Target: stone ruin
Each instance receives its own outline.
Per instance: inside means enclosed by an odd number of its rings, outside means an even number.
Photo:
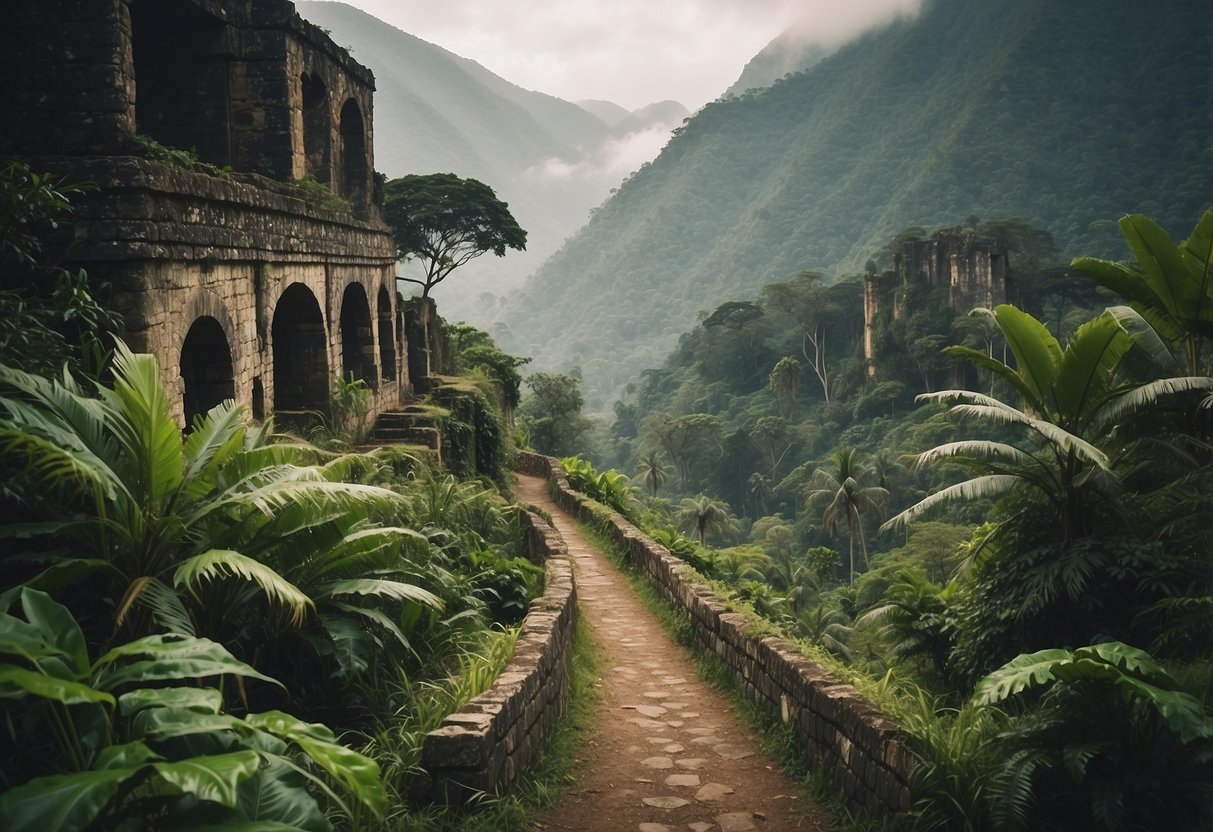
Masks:
[[[182,424],[228,397],[248,406],[256,418],[327,410],[332,379],[354,375],[371,389],[371,416],[397,405],[409,383],[406,342],[395,282],[396,252],[391,234],[379,216],[372,136],[373,75],[319,28],[303,20],[288,0],[6,0],[0,18],[0,57],[6,82],[0,86],[0,151],[28,159],[35,168],[98,185],[79,199],[68,260],[114,288],[114,304],[125,316],[131,348],[156,353]],[[193,149],[198,162],[170,153],[163,148]],[[346,202],[314,199],[321,186]]]
[[[992,308],[1008,301],[1007,253],[997,242],[979,238],[974,232],[943,228],[927,238],[906,240],[895,253],[893,269],[879,274],[867,273],[864,277],[864,357],[867,364],[869,378],[875,379],[876,348],[874,338],[877,321],[882,315],[897,321],[906,313],[906,288],[915,283],[948,288],[950,306],[956,315],[964,315],[974,308]]]

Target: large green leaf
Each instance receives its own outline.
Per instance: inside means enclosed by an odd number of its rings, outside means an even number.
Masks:
[[[1086,426],[1092,413],[1106,403],[1111,392],[1116,369],[1133,344],[1132,339],[1114,316],[1104,313],[1080,326],[1071,337],[1066,347],[1056,382],[1055,397],[1058,408],[1057,416],[1063,427],[1081,433]]]
[[[1025,406],[1037,412],[1042,417],[1058,412],[1054,393],[1062,362],[1062,351],[1056,339],[1045,325],[1027,313],[1010,304],[997,306],[994,312],[995,319],[1015,356],[1018,366],[1018,374],[1028,389],[1034,393],[1033,398],[1025,402]]]
[[[248,728],[247,723],[228,714],[208,714],[187,708],[171,707],[155,707],[144,709],[136,713],[130,725],[130,736],[158,740],[204,733],[227,732],[246,733]]]
[[[249,749],[226,754],[197,757],[174,762],[158,762],[153,764],[160,777],[183,793],[191,794],[200,799],[219,803],[230,808],[237,806],[239,785],[258,771],[262,757],[256,752]]]
[[[1192,282],[1186,266],[1180,256],[1179,249],[1168,233],[1152,219],[1140,214],[1123,216],[1119,222],[1121,231],[1151,290],[1167,313],[1176,319],[1181,319],[1197,309],[1197,285]]]
[[[194,585],[204,579],[216,580],[228,575],[256,583],[272,603],[282,604],[290,609],[295,626],[301,625],[309,609],[315,609],[311,598],[273,569],[254,559],[234,551],[215,549],[185,560],[175,572],[173,582],[177,587]]]
[[[67,657],[78,675],[83,675],[88,672],[89,666],[87,649],[83,633],[75,619],[67,608],[52,599],[44,591],[25,588],[20,595],[22,607],[28,623],[48,634],[51,643]]]
[[[1053,648],[1029,654],[1021,654],[1000,668],[987,675],[976,684],[973,698],[978,704],[987,705],[1002,701],[1029,688],[1039,686],[1054,680],[1054,669],[1059,663],[1068,662],[1073,657],[1069,650]]]
[[[241,784],[238,799],[238,811],[251,823],[271,829],[276,825],[286,825],[292,829],[302,829],[308,832],[328,832],[331,826],[313,798],[304,786],[304,778],[291,767],[271,757],[266,765],[258,772],[257,776]]]
[[[254,727],[297,744],[317,763],[346,786],[380,818],[386,806],[386,797],[378,765],[373,760],[339,744],[330,729],[320,724],[307,723],[277,710],[247,716],[244,720]]]
[[[146,509],[163,510],[182,480],[185,465],[180,428],[171,417],[169,401],[156,357],[147,353],[134,354],[124,343],[118,342],[114,359],[114,385],[112,390],[101,389],[101,393],[109,411],[108,425],[122,449],[131,493],[138,504]]]
[[[149,707],[170,708],[180,708],[201,713],[220,714],[222,707],[222,693],[215,688],[168,687],[137,689],[124,694],[118,698],[119,713],[127,717]]]
[[[0,826],[8,832],[73,832],[88,828],[117,792],[122,783],[141,771],[140,767],[86,772],[37,778],[0,795]]]
[[[1117,681],[1118,685],[1131,695],[1148,701],[1164,721],[1180,738],[1182,742],[1187,743],[1197,739],[1206,739],[1213,738],[1213,724],[1200,701],[1191,695],[1181,691],[1166,690],[1137,679],[1122,675]]]
[[[231,403],[223,403],[212,410],[196,423],[184,444],[186,467],[183,473],[181,488],[186,498],[195,500],[203,497],[215,488],[215,474],[232,456],[243,449],[245,437],[244,409]]]
[[[103,704],[113,707],[115,698],[108,693],[94,689],[86,684],[8,665],[0,665],[0,698],[12,698],[30,695],[71,705],[91,703]]]
[[[337,581],[323,585],[318,590],[318,595],[332,596],[349,595],[366,595],[384,597],[402,601],[410,601],[441,610],[444,605],[442,600],[436,595],[418,586],[397,581],[361,578]]]
[[[135,769],[142,765],[164,759],[141,741],[134,741],[119,745],[109,746],[100,752],[93,767],[96,770]]]
[[[181,680],[222,675],[235,675],[263,680],[281,687],[281,683],[261,673],[236,658],[222,646],[209,640],[172,634],[161,634],[147,637],[113,648],[94,664],[93,674],[96,686],[104,690],[112,690],[126,683],[166,680]],[[133,657],[136,661],[118,663]]]

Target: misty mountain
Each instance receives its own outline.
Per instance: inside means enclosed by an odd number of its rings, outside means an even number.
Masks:
[[[741,95],[748,90],[765,88],[789,74],[808,69],[830,54],[832,50],[807,40],[796,26],[780,34],[747,63],[738,79],[726,90],[725,96]]]
[[[654,146],[652,118],[637,127],[618,127],[636,116],[619,106],[622,115],[610,123],[582,106],[511,84],[475,62],[395,28],[344,3],[301,0],[296,5],[301,16],[330,31],[336,43],[349,48],[355,59],[372,69],[376,79],[374,130],[376,167],[392,178],[409,173],[451,172],[480,179],[493,187],[528,233],[528,251],[501,258],[484,256],[462,268],[456,278],[439,286],[434,292],[445,316],[480,321],[496,301],[482,292],[500,297],[517,286],[588,219],[590,213],[628,173],[656,154],[665,138]],[[671,130],[685,118],[686,110],[676,105],[680,113],[666,123]],[[662,101],[659,112],[671,109]]]
[[[580,231],[511,299],[497,333],[508,349],[536,357],[535,370],[581,366],[590,405],[604,406],[612,392],[647,367],[657,367],[699,312],[807,268],[838,274],[858,271],[882,243],[907,227],[955,224],[973,216],[987,219],[1017,216],[1052,232],[1066,255],[1125,256],[1115,220],[1133,210],[1153,216],[1179,237],[1213,199],[1213,21],[1206,0],[1176,0],[1143,8],[1130,0],[986,0],[931,0],[914,20],[902,20],[849,44],[809,69],[758,92],[711,103],[694,116],[654,161],[629,178]],[[546,310],[542,329],[533,326],[537,307]]]
[[[632,133],[651,129],[655,127],[671,129],[675,126],[680,125],[690,114],[686,107],[677,101],[667,100],[652,104],[632,112],[612,126],[612,134],[616,136],[625,136]]]
[[[593,99],[577,100],[576,104],[597,117],[612,128],[621,123],[631,115],[627,109],[613,102]]]

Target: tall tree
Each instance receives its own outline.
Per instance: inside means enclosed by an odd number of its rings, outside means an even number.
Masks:
[[[698,413],[677,417],[658,411],[649,416],[645,424],[646,429],[657,441],[673,461],[681,482],[685,484],[689,480],[692,463],[697,454],[713,449],[718,449],[721,438],[721,426],[717,417],[704,413]]]
[[[409,175],[389,181],[385,187],[384,218],[394,233],[399,257],[403,260],[418,260],[424,269],[424,279],[405,277],[398,278],[421,286],[423,299],[455,269],[488,252],[502,258],[508,249],[525,250],[527,234],[517,223],[504,202],[499,200],[491,187],[475,179],[463,179],[451,173],[423,175]]]
[[[420,278],[399,275],[398,279],[422,286],[422,327],[429,344],[430,315],[427,300],[432,289],[456,269],[473,259],[490,252],[499,257],[505,256],[506,249],[525,250],[527,234],[517,223],[504,202],[499,200],[491,187],[475,179],[463,179],[451,173],[422,175],[409,175],[386,182],[383,216],[394,233],[399,260],[418,260],[425,275]]]
[[[1091,531],[1093,507],[1116,506],[1121,491],[1115,467],[1117,455],[1110,439],[1118,424],[1170,394],[1213,389],[1213,377],[1164,378],[1145,383],[1122,377],[1118,372],[1136,341],[1111,310],[1078,327],[1064,350],[1042,322],[1013,306],[1003,304],[994,311],[995,319],[1016,359],[1015,368],[968,347],[949,347],[951,357],[964,358],[1008,383],[1019,397],[1019,408],[988,395],[964,390],[949,390],[920,395],[917,400],[949,403],[955,413],[993,425],[1015,426],[1028,432],[1032,441],[1015,444],[978,440],[950,442],[925,451],[917,457],[916,467],[938,462],[954,462],[980,474],[938,492],[895,516],[887,525],[904,522],[947,500],[1000,497],[1023,488],[1046,500],[1058,519],[1057,537],[1064,549]]]
[[[659,452],[655,450],[649,450],[642,458],[637,472],[642,474],[645,483],[651,490],[653,497],[656,497],[658,489],[668,481],[668,472]]]
[[[855,567],[855,543],[858,538],[863,562],[867,564],[867,549],[861,521],[862,515],[879,511],[887,501],[888,491],[882,487],[864,485],[862,481],[868,474],[855,448],[848,447],[832,453],[829,458],[832,467],[816,469],[806,495],[808,505],[825,504],[822,520],[825,531],[833,536],[841,519],[846,523],[848,530],[850,562],[850,582],[854,583]]]
[[[705,545],[705,541],[707,533],[724,534],[736,530],[737,522],[726,503],[699,493],[697,496],[683,499],[680,505],[678,519],[685,526],[694,528],[701,545]]]
[[[532,391],[532,395],[523,400],[518,411],[519,422],[525,430],[530,431],[532,445],[538,450],[558,456],[567,456],[577,452],[576,441],[593,426],[593,422],[582,414],[584,399],[579,388],[580,380],[570,376],[557,374],[536,373],[526,378],[525,383]]]
[[[778,310],[797,326],[801,337],[802,353],[818,378],[825,401],[831,401],[831,382],[830,371],[827,361],[827,323],[836,310],[824,281],[824,275],[819,272],[801,271],[789,282],[768,284],[763,290],[767,310]]]

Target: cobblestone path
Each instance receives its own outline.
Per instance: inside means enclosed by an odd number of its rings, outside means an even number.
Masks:
[[[803,805],[797,785],[779,772],[775,763],[758,750],[756,737],[733,713],[730,701],[697,677],[690,652],[673,642],[654,616],[636,599],[615,566],[582,537],[575,521],[548,498],[544,480],[520,475],[516,492],[523,499],[546,509],[568,545],[574,562],[581,614],[593,627],[602,657],[598,714],[582,755],[574,787],[561,805],[540,815],[535,829],[589,832],[673,832],[677,830],[736,832],[751,830],[824,830],[830,827],[828,816],[817,807]]]

